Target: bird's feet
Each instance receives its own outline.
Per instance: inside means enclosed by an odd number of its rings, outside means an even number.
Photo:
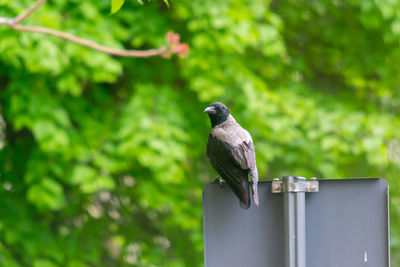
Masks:
[[[221,189],[223,187],[223,183],[220,176],[219,175],[215,178],[214,182],[216,182],[220,185]]]

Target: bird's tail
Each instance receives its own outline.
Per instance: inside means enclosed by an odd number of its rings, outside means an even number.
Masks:
[[[253,199],[254,203],[258,206],[259,205],[258,188],[258,171],[256,167],[255,168],[250,170],[250,175],[252,182]]]
[[[250,187],[250,183],[247,178],[247,173],[243,173],[243,180],[239,182],[239,179],[225,179],[226,182],[230,187],[239,200],[240,202],[240,206],[245,209],[249,209],[251,201],[250,198],[250,191],[251,191]]]
[[[246,178],[243,182],[243,187],[246,193],[244,194],[239,198],[240,202],[240,206],[245,209],[247,209],[249,208],[251,203],[250,196],[250,184],[248,180]]]

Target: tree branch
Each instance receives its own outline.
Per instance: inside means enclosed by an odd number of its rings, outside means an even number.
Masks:
[[[39,0],[33,4],[30,8],[23,13],[16,17],[13,21],[14,24],[17,24],[21,22],[27,18],[30,15],[39,7],[47,1],[45,0]]]
[[[168,48],[166,47],[161,48],[157,49],[143,50],[121,50],[101,45],[82,38],[77,37],[68,33],[48,28],[44,27],[30,26],[16,25],[11,26],[14,30],[21,31],[33,32],[47,34],[59,37],[81,45],[103,52],[114,55],[118,56],[129,57],[147,57],[160,55],[164,55],[168,52]]]
[[[35,11],[40,6],[46,2],[46,0],[38,0],[27,10],[25,12],[14,18],[0,17],[0,25],[3,24],[9,26],[12,30],[41,33],[58,37],[105,53],[117,56],[128,57],[146,57],[157,56],[168,57],[174,54],[183,57],[187,55],[188,49],[188,45],[184,43],[179,43],[179,35],[171,32],[166,34],[166,39],[167,45],[158,49],[140,50],[125,50],[108,47],[73,35],[65,32],[45,27],[35,26],[26,26],[18,24],[23,21]]]

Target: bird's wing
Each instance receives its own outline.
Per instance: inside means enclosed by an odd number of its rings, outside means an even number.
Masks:
[[[234,121],[227,124],[221,127],[214,127],[210,132],[213,137],[222,142],[228,144],[229,148],[227,151],[232,156],[235,161],[242,169],[246,170],[255,168],[256,164],[255,155],[255,149],[250,134],[238,124]]]
[[[246,170],[248,169],[252,169],[256,168],[255,148],[253,143],[252,140],[248,140],[250,141],[244,141],[237,146],[232,148],[231,152],[233,157],[237,163],[241,168]]]
[[[244,208],[248,208],[250,204],[248,182],[248,170],[242,169],[236,161],[232,155],[232,147],[227,143],[216,138],[210,134],[208,139],[207,148],[207,154],[213,167],[218,173],[229,185],[232,189],[235,194],[240,200]]]
[[[241,142],[238,146],[232,148],[231,153],[236,162],[241,168],[245,170],[249,170],[250,177],[253,183],[252,186],[254,203],[255,202],[257,206],[259,202],[258,197],[258,171],[256,165],[255,147],[251,139]]]
[[[232,151],[233,147],[226,142],[220,140],[216,138],[210,134],[208,139],[207,148],[207,156],[209,157],[210,161],[213,166],[217,171],[225,180],[229,179],[234,180],[239,183],[241,183],[245,174],[247,179],[247,172],[242,169],[233,156]]]

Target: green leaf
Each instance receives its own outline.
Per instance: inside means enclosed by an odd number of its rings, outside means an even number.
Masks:
[[[123,5],[125,1],[126,0],[111,0],[111,14],[114,14],[120,10],[120,9]]]
[[[57,182],[52,179],[48,178],[44,178],[40,183],[34,185],[28,190],[27,197],[28,201],[34,204],[38,207],[44,209],[57,210],[61,209],[64,205],[64,196],[62,186]]]
[[[95,193],[99,191],[106,190],[110,190],[114,188],[115,184],[111,176],[99,176],[89,182],[83,183],[81,187],[81,191],[84,193],[90,194]]]
[[[169,2],[169,0],[163,0],[164,3],[169,7],[170,7]]]
[[[46,260],[41,260],[42,259],[38,260],[35,260],[33,264],[33,267],[57,267],[57,265],[56,265],[50,261]]]
[[[77,260],[74,260],[72,261],[66,266],[71,267],[87,267],[89,266],[84,263]]]
[[[85,165],[79,165],[74,168],[73,173],[71,177],[71,183],[79,185],[82,192],[89,194],[97,192],[103,190],[112,190],[115,186],[114,180],[110,176],[100,175],[98,173],[95,169]]]
[[[96,170],[92,168],[85,165],[79,165],[74,168],[73,173],[71,178],[71,182],[78,185],[90,182],[91,181],[95,178],[97,174]]]

